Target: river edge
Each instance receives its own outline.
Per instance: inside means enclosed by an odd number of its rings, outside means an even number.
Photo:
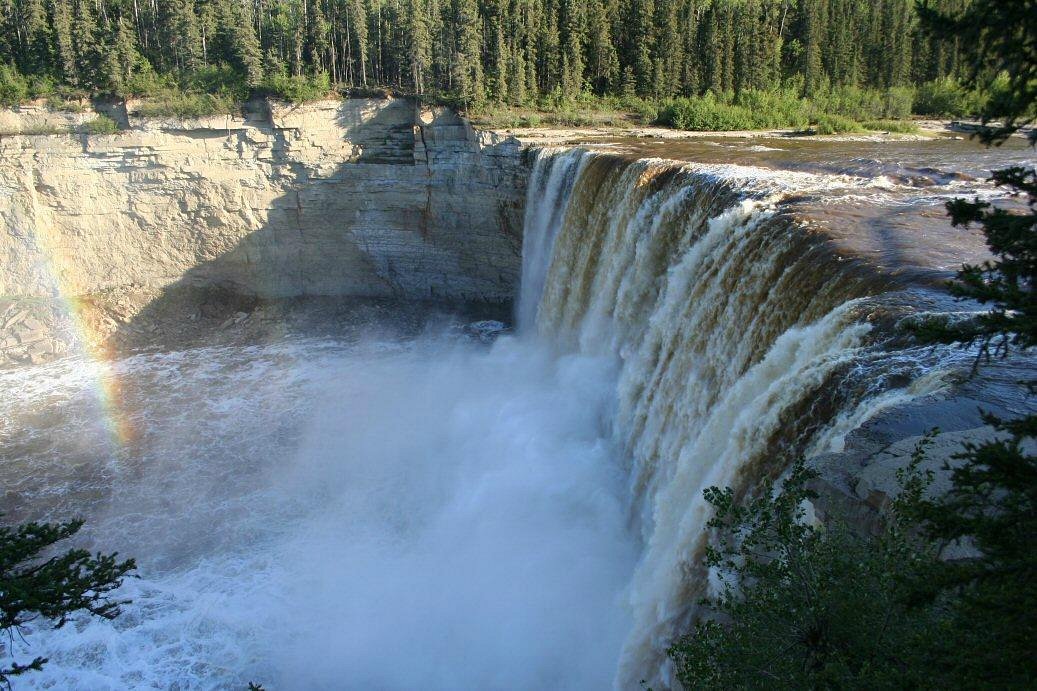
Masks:
[[[877,132],[824,135],[792,129],[739,130],[735,131],[689,131],[657,126],[608,127],[578,127],[482,128],[476,125],[476,129],[502,137],[513,137],[526,146],[577,146],[585,142],[611,137],[671,140],[689,140],[706,138],[757,139],[791,139],[811,141],[844,142],[899,142],[922,141],[938,138],[961,140],[967,139],[974,135],[980,126],[978,122],[954,120],[934,120],[910,121],[919,128],[917,133]],[[1012,136],[1021,137],[1028,136],[1021,131]]]

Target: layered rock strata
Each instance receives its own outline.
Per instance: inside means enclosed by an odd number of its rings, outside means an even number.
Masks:
[[[0,138],[0,299],[92,296],[137,295],[138,311],[180,288],[215,288],[261,299],[334,296],[496,303],[511,301],[520,266],[521,222],[527,173],[518,142],[478,132],[448,109],[424,109],[407,99],[351,99],[294,106],[264,101],[250,102],[241,115],[191,119],[143,119],[119,110],[111,114],[129,128],[113,135],[20,133],[72,130],[84,120],[83,114],[60,115],[36,107],[5,113],[0,130],[14,133]]]

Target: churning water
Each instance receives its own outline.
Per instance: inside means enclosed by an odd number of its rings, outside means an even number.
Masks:
[[[129,358],[113,368],[123,387],[123,405],[140,435],[130,448],[112,448],[95,406],[93,366],[75,360],[2,374],[4,416],[20,427],[5,440],[25,443],[22,472],[32,465],[35,487],[20,488],[60,514],[84,513],[97,546],[138,556],[142,578],[126,584],[131,603],[116,621],[80,620],[55,633],[34,632],[17,648],[20,655],[44,653],[52,659],[30,682],[51,688],[241,688],[251,679],[275,688],[599,688],[608,686],[629,620],[619,600],[637,553],[627,523],[625,478],[601,431],[612,404],[612,364],[606,359],[575,356],[558,359],[535,345],[503,337],[490,347],[448,334],[428,334],[408,342],[293,342],[262,347],[209,349]],[[31,401],[47,403],[32,421],[18,415]]]
[[[711,484],[746,486],[779,472],[792,455],[831,448],[874,411],[938,388],[952,356],[890,340],[897,319],[932,301],[930,279],[946,273],[943,237],[920,244],[888,235],[890,208],[912,208],[914,223],[950,193],[991,191],[925,167],[925,180],[891,176],[889,166],[775,170],[757,161],[687,165],[574,151],[542,151],[530,179],[517,335],[502,335],[489,344],[449,326],[403,337],[291,340],[246,347],[213,347],[129,357],[106,365],[75,359],[0,373],[0,475],[10,518],[84,516],[84,540],[95,548],[138,557],[141,577],[124,586],[131,603],[114,622],[80,618],[58,631],[36,630],[13,644],[17,659],[47,654],[51,662],[24,681],[39,688],[242,688],[251,679],[274,689],[637,689],[639,679],[666,686],[665,649],[705,585],[700,558],[707,515],[701,489]]]

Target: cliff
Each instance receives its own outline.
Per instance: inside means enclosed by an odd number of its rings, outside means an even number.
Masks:
[[[141,119],[123,108],[111,114],[128,129],[113,135],[20,134],[74,126],[86,116],[26,108],[2,114],[0,144],[0,307],[0,349],[11,359],[44,359],[53,344],[41,336],[63,310],[38,299],[26,304],[26,298],[64,298],[98,306],[137,296],[115,319],[128,319],[150,302],[178,289],[214,289],[260,299],[337,296],[494,303],[511,302],[519,271],[526,171],[518,142],[478,132],[448,109],[425,109],[406,99],[351,99],[294,106],[264,101],[250,102],[242,115],[191,119]]]

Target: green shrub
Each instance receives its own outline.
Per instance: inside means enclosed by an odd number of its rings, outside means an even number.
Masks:
[[[282,98],[293,103],[301,103],[325,98],[331,90],[330,80],[326,72],[311,76],[302,75],[296,76],[274,75],[263,82],[263,90],[271,95]]]
[[[678,98],[669,102],[660,109],[659,122],[679,129],[691,131],[726,131],[750,129],[752,124],[749,112],[742,108],[721,103],[712,92],[700,97]]]
[[[0,65],[0,106],[10,107],[25,102],[30,96],[29,82],[12,66]]]
[[[737,95],[733,102],[749,111],[755,128],[803,128],[809,123],[810,103],[799,97],[797,92],[790,90],[763,91],[759,90],[745,90]]]
[[[172,91],[165,91],[156,96],[143,101],[137,106],[137,114],[146,117],[174,117],[191,118],[230,114],[235,112],[239,106],[239,102],[231,96],[224,94],[195,94]]]
[[[178,90],[171,75],[160,75],[152,70],[133,73],[125,83],[124,90],[127,96],[133,96],[141,98],[158,98],[164,96],[167,92]]]
[[[886,92],[885,97],[885,109],[883,115],[884,118],[899,120],[907,119],[912,114],[915,95],[915,89],[912,87],[894,87]]]
[[[916,114],[932,117],[958,117],[975,115],[982,109],[983,99],[977,94],[968,90],[956,81],[950,78],[946,78],[922,84],[916,91],[914,110]]]
[[[800,128],[805,127],[808,122],[809,104],[788,91],[768,91],[747,90],[735,97],[730,94],[715,95],[711,92],[699,97],[680,98],[669,101],[660,109],[658,119],[660,123],[691,131],[730,131],[734,130]]]
[[[839,115],[832,114],[818,115],[814,128],[817,134],[824,135],[852,133],[859,133],[864,131],[863,127],[853,119]]]
[[[635,113],[640,121],[645,124],[652,124],[659,121],[660,113],[660,102],[652,101],[635,97],[619,98],[614,104],[603,104],[607,106],[612,105],[608,110],[627,111]]]
[[[518,127],[529,127],[534,128],[542,126],[542,120],[541,115],[534,113],[520,117]]]
[[[907,120],[872,120],[861,123],[865,130],[896,133],[917,133],[919,130],[916,124]]]
[[[818,113],[837,115],[856,120],[902,119],[910,116],[915,95],[911,87],[896,87],[885,91],[870,89],[864,89],[854,86],[838,86],[819,90],[812,95],[812,100]]]
[[[248,87],[242,75],[230,66],[226,64],[204,66],[180,74],[177,83],[182,90],[194,93],[220,94],[238,101],[244,101],[248,95]]]
[[[83,123],[82,127],[82,131],[89,135],[108,135],[118,133],[119,127],[115,120],[104,114],[100,114],[94,119]]]
[[[570,109],[564,109],[554,113],[549,114],[544,118],[553,125],[568,127],[583,127],[595,124],[594,118],[584,113]]]
[[[913,580],[937,560],[935,547],[909,538],[906,521],[899,520],[877,536],[860,536],[838,520],[821,527],[810,522],[805,506],[817,496],[810,487],[817,474],[799,461],[793,466],[780,493],[767,484],[756,498],[740,505],[731,489],[711,488],[704,495],[716,512],[707,525],[717,531],[705,557],[719,594],[703,601],[709,614],[669,649],[679,681],[688,689],[870,689],[926,688],[925,644],[935,638],[942,622],[938,608],[915,608],[909,603]]]
[[[57,92],[46,97],[46,104],[49,109],[56,111],[60,111],[74,113],[80,113],[84,112],[88,109],[88,105],[84,103],[85,97],[74,97],[62,92]]]

